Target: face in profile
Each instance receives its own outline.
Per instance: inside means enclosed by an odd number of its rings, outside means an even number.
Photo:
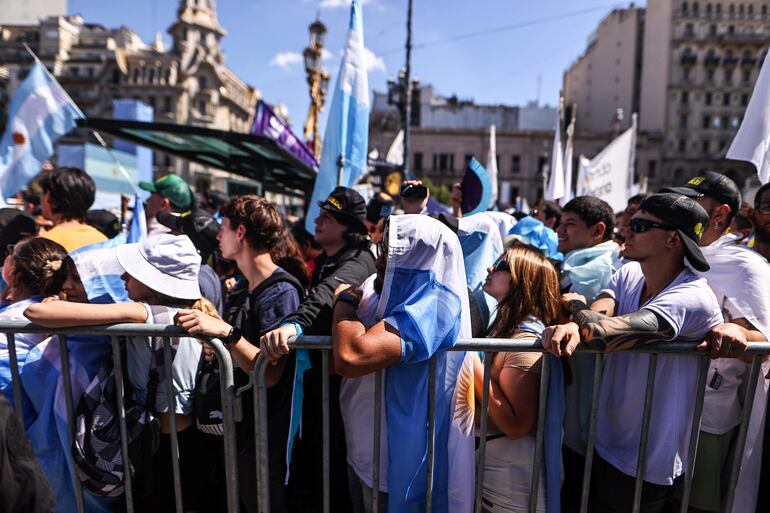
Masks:
[[[512,285],[511,281],[512,277],[505,254],[503,254],[494,265],[488,268],[488,275],[483,286],[483,290],[499,302],[503,300],[509,292]]]

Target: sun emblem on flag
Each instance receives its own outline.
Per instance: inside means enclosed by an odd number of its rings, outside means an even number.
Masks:
[[[19,132],[13,132],[12,136],[13,140],[16,145],[21,145],[25,144],[27,140],[24,134],[23,134]]]
[[[454,422],[463,434],[470,435],[473,429],[475,412],[474,376],[473,361],[473,356],[468,352],[465,357],[461,368],[458,374],[454,400]]]

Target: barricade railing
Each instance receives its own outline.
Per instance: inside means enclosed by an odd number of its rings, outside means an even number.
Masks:
[[[68,344],[64,342],[68,335],[101,336],[110,337],[116,387],[118,421],[120,433],[122,458],[125,465],[130,461],[125,412],[123,369],[120,346],[122,337],[131,336],[163,338],[164,363],[169,412],[174,412],[176,408],[172,377],[172,349],[168,339],[179,337],[192,337],[207,342],[211,347],[219,363],[220,381],[220,395],[222,404],[225,481],[228,513],[239,513],[235,429],[235,397],[233,363],[229,352],[219,340],[190,335],[178,326],[153,324],[135,324],[131,323],[102,326],[60,328],[46,328],[23,321],[0,322],[0,333],[6,334],[12,380],[12,392],[17,415],[23,423],[24,415],[22,397],[22,387],[16,351],[15,334],[43,334],[53,336],[58,335],[60,339],[60,362],[70,448],[75,440],[75,418]],[[178,438],[175,415],[170,414],[170,433],[171,459],[176,513],[183,513],[181,478],[179,459]],[[131,473],[127,471],[124,475],[124,499],[127,513],[139,513],[134,505],[133,486]],[[72,476],[77,512],[85,513],[82,484],[76,472]],[[70,449],[65,451],[71,463],[71,468],[75,468]]]
[[[693,383],[695,398],[686,465],[684,471],[680,513],[688,512],[694,465],[701,425],[707,375],[711,359],[706,352],[696,350],[697,343],[664,342],[626,351],[626,353],[646,353],[650,355],[646,383],[641,436],[638,453],[632,513],[639,513],[641,503],[643,479],[646,460],[658,354],[676,354],[689,355],[698,359],[698,379]],[[484,354],[484,389],[481,405],[478,448],[476,458],[475,513],[481,513],[486,441],[488,428],[489,386],[492,357],[498,352],[544,352],[540,343],[486,338],[482,339],[460,339],[451,351],[470,351]],[[260,356],[251,375],[251,381],[255,386],[254,400],[258,513],[270,512],[267,440],[267,400],[266,371],[269,365],[266,359]],[[770,355],[770,342],[750,343],[745,355],[751,357],[750,368],[742,400],[743,406],[730,469],[728,493],[723,505],[723,511],[731,512],[737,483],[763,355]],[[290,339],[292,349],[320,350],[322,365],[323,512],[330,513],[329,439],[329,415],[328,362],[332,337],[304,336]],[[580,504],[580,513],[588,512],[591,476],[594,454],[599,396],[605,353],[580,346],[578,353],[595,353],[592,396]],[[543,357],[530,494],[529,511],[535,513],[537,509],[539,484],[542,460],[546,405],[551,359]],[[426,511],[431,513],[433,492],[435,423],[435,382],[436,364],[434,356],[429,364],[429,404],[427,438],[427,474]],[[382,371],[376,371],[375,378],[372,495],[372,511],[377,512],[379,504],[382,379]]]

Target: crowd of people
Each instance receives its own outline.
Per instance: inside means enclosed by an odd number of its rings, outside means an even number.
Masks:
[[[743,203],[738,187],[726,176],[710,171],[679,186],[630,198],[626,209],[618,214],[600,198],[580,196],[562,205],[541,200],[531,212],[484,212],[462,217],[462,188],[454,186],[451,211],[428,215],[429,192],[419,181],[404,182],[401,198],[379,193],[367,201],[355,190],[339,186],[321,203],[313,235],[305,230],[305,220],[287,218],[276,205],[256,195],[198,197],[179,176],[170,175],[139,186],[150,194],[145,207],[147,234],[139,242],[127,243],[118,216],[89,210],[96,194],[93,180],[82,169],[58,167],[41,175],[38,195],[24,194],[24,209],[0,209],[2,272],[0,322],[27,320],[50,329],[122,323],[177,324],[190,336],[170,338],[171,352],[160,337],[129,336],[121,341],[126,401],[129,435],[143,456],[132,463],[135,511],[172,512],[176,501],[171,430],[177,431],[182,509],[187,512],[225,511],[225,476],[217,362],[206,336],[222,340],[234,363],[240,416],[236,427],[238,495],[243,512],[257,510],[254,403],[249,378],[260,355],[267,361],[267,419],[270,512],[322,511],[324,499],[323,408],[328,408],[331,512],[373,513],[373,495],[378,494],[378,512],[424,511],[427,488],[432,487],[433,511],[472,512],[476,477],[481,479],[482,509],[488,513],[529,511],[533,476],[538,475],[537,512],[579,512],[593,400],[597,397],[595,450],[590,477],[589,511],[626,513],[633,505],[649,368],[655,369],[641,499],[642,512],[674,511],[683,499],[685,470],[692,469],[689,511],[722,511],[729,492],[732,460],[741,461],[733,512],[767,511],[770,451],[763,445],[770,361],[764,356],[752,405],[743,404],[752,361],[745,349],[770,337],[770,184],[762,185],[751,205]],[[66,337],[20,333],[0,339],[0,509],[7,512],[75,511],[74,475],[82,481],[87,512],[122,511],[122,477],[103,465],[87,466],[91,437],[106,436],[91,425],[110,408],[105,399],[115,376],[110,338],[92,335]],[[696,460],[687,461],[702,360],[693,352],[657,354],[636,351],[670,340],[710,355]],[[489,362],[475,352],[450,351],[460,337],[542,343],[543,352],[496,351]],[[73,400],[78,420],[75,447],[69,444],[58,360],[64,343],[69,350]],[[332,336],[327,375],[321,352],[293,349],[294,336]],[[484,394],[488,395],[483,476],[474,476]],[[428,484],[426,428],[432,419],[435,429],[433,482]],[[120,438],[101,439],[97,456],[109,459],[120,452]],[[735,455],[742,413],[751,405],[744,453]],[[540,400],[546,400],[542,449],[536,437]],[[380,456],[373,456],[376,417],[380,419]],[[380,404],[375,397],[377,371],[383,371]],[[429,420],[429,386],[433,385],[435,416]],[[575,349],[584,346],[606,354],[603,359]],[[594,390],[596,364],[603,366],[599,390]],[[157,444],[143,435],[156,428]],[[17,370],[21,394],[13,393]],[[547,387],[540,383],[548,362]],[[322,401],[326,379],[330,401]],[[6,404],[20,412],[21,425]]]

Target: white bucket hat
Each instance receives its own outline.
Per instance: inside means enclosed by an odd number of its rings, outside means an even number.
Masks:
[[[167,234],[163,234],[149,239],[143,243],[135,243],[122,245],[117,248],[117,258],[125,272],[152,289],[167,296],[180,299],[196,300],[201,297],[198,276],[201,263],[201,258],[190,239],[185,235],[178,236]]]

